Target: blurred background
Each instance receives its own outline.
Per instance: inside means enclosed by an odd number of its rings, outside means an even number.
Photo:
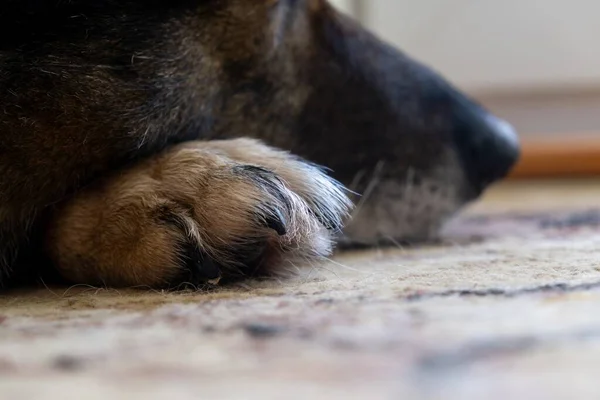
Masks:
[[[359,20],[380,36],[438,71],[463,90],[470,94],[498,115],[508,120],[518,129],[522,138],[524,151],[521,163],[512,176],[516,178],[600,176],[600,48],[595,44],[600,34],[600,2],[590,0],[333,0],[334,4]]]

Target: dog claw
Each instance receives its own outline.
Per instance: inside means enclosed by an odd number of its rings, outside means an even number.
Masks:
[[[194,244],[189,244],[187,255],[187,267],[190,272],[194,282],[205,282],[216,285],[221,280],[221,270],[214,260],[212,259]]]
[[[199,273],[200,277],[205,279],[207,282],[212,284],[214,282],[218,283],[221,277],[221,272],[219,267],[215,263],[212,259],[206,257],[202,262],[202,263],[199,267]]]
[[[287,226],[286,228],[287,223],[285,218],[283,214],[282,214],[280,210],[276,209],[272,211],[272,215],[268,216],[265,221],[267,227],[274,230],[280,236],[284,236],[287,232]]]

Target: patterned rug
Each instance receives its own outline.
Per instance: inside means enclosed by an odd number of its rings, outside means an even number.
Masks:
[[[399,247],[340,254],[329,262],[303,270],[299,276],[285,281],[254,281],[213,291],[176,293],[108,290],[88,287],[48,288],[32,292],[13,292],[0,295],[0,399],[15,399],[291,399],[510,399],[517,398],[568,399],[596,396],[596,372],[600,366],[600,212],[589,206],[546,208],[508,206],[497,208],[492,198],[447,225],[440,243],[412,248]],[[528,196],[517,190],[511,198],[513,206]],[[509,188],[496,195],[501,199]]]

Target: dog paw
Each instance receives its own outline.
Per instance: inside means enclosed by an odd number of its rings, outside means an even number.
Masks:
[[[317,260],[330,254],[332,247],[332,235],[340,230],[351,205],[342,186],[330,178],[317,167],[286,153],[247,138],[227,141],[198,141],[182,144],[126,170],[105,179],[81,192],[56,210],[49,227],[46,242],[47,252],[61,274],[70,281],[95,285],[169,287],[188,282],[195,285],[242,277],[285,273],[293,270],[297,265]]]

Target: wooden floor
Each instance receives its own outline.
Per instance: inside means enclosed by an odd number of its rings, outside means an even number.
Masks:
[[[524,138],[522,144],[522,158],[511,176],[518,179],[553,178],[589,177],[600,176],[600,135],[582,135],[567,135],[555,137],[542,136],[538,137]]]

